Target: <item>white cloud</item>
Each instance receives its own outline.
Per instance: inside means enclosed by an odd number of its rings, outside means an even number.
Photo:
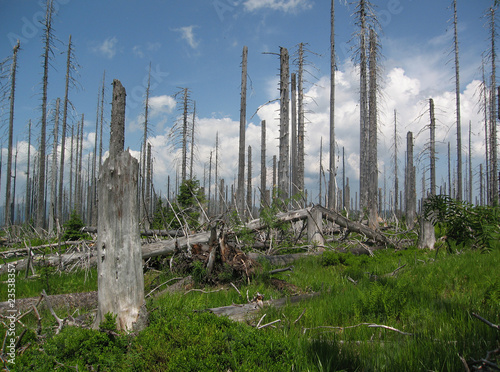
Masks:
[[[162,114],[168,114],[172,113],[176,106],[176,100],[172,96],[164,95],[159,96],[153,96],[149,98],[149,104],[151,111],[151,116],[153,117]]]
[[[101,43],[92,48],[93,51],[100,54],[109,59],[113,58],[117,52],[117,46],[118,40],[117,38],[113,36],[114,37],[109,37],[106,39]]]
[[[189,45],[192,49],[196,49],[198,47],[199,43],[195,38],[194,32],[194,28],[196,28],[199,26],[191,25],[174,29],[173,31],[177,32],[181,34],[181,38],[185,40]]]
[[[145,56],[143,50],[142,52],[142,47],[139,45],[135,45],[132,49],[133,54],[138,57],[140,58],[144,58]]]
[[[247,0],[244,2],[244,6],[247,11],[254,11],[267,8],[274,10],[278,10],[286,12],[295,12],[299,10],[304,10],[312,8],[312,3],[308,0]]]

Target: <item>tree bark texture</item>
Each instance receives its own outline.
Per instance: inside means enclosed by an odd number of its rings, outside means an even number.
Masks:
[[[280,84],[280,128],[279,151],[278,176],[278,185],[280,192],[279,196],[282,200],[286,200],[289,195],[289,187],[290,183],[289,174],[289,103],[290,99],[289,86],[289,56],[287,48],[280,47],[280,75],[281,79]]]
[[[145,317],[144,294],[144,283],[142,267],[142,254],[139,231],[139,212],[137,195],[139,163],[129,152],[123,152],[125,115],[125,90],[118,80],[113,81],[113,96],[110,145],[110,157],[104,162],[99,179],[99,191],[101,207],[98,212],[99,228],[97,245],[98,255],[98,311],[95,323],[95,328],[103,321],[107,313],[117,314],[116,322],[119,330],[133,330],[145,325],[141,322]]]
[[[245,140],[246,118],[246,104],[247,82],[247,62],[248,50],[247,46],[244,45],[242,55],[242,66],[241,85],[240,118],[239,146],[238,165],[237,194],[237,206],[240,211],[244,211],[244,188],[245,166]]]

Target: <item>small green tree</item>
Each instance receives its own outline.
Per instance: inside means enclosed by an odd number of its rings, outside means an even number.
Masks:
[[[82,230],[85,225],[75,209],[71,214],[70,219],[63,225],[64,229],[64,233],[62,239],[66,241],[73,241],[90,238],[88,234],[83,232]]]

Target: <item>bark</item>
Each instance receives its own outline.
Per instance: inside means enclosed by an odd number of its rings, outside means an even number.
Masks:
[[[70,159],[70,165],[69,186],[69,208],[70,214],[73,210],[73,194],[74,196],[73,189],[73,161],[74,155],[73,157],[74,151],[74,124],[71,128],[71,138]]]
[[[412,229],[414,226],[416,215],[416,191],[415,168],[413,164],[413,133],[408,131],[407,136],[407,158],[406,165],[405,188],[406,222],[409,229]]]
[[[44,42],[43,67],[42,90],[42,114],[41,121],[40,142],[38,155],[39,161],[38,171],[39,177],[37,195],[37,211],[36,226],[39,230],[45,227],[45,206],[46,201],[45,197],[46,171],[46,139],[47,117],[47,101],[48,73],[50,56],[52,53],[52,47],[51,43],[53,38],[52,19],[54,9],[53,6],[53,0],[47,0],[46,14],[43,26],[44,26]]]
[[[435,163],[436,159],[435,142],[435,135],[436,125],[435,116],[434,103],[433,99],[429,99],[430,109],[430,194],[435,196],[436,192],[436,174],[435,170],[436,166]]]
[[[280,123],[279,155],[278,172],[278,186],[280,193],[279,197],[284,201],[288,198],[290,181],[289,176],[289,95],[289,60],[288,49],[281,47],[280,52]]]
[[[468,160],[469,166],[469,175],[468,179],[469,183],[468,197],[469,203],[473,204],[472,196],[473,184],[472,163],[472,136],[471,121],[469,121],[469,147],[468,156],[469,162]]]
[[[242,66],[241,85],[240,118],[239,144],[238,167],[237,194],[237,207],[240,211],[244,211],[244,195],[245,159],[245,140],[246,118],[246,105],[247,83],[247,62],[248,50],[247,46],[244,45],[242,55]]]
[[[493,6],[490,11],[491,13],[491,58],[492,67],[491,76],[491,92],[490,90],[491,98],[490,105],[491,109],[490,136],[490,178],[491,190],[490,195],[491,205],[496,206],[499,204],[498,162],[497,145],[497,111],[495,95],[496,93],[496,61],[495,38],[496,34],[495,23],[495,9]]]
[[[328,195],[328,207],[331,209],[337,209],[335,202],[335,192],[336,188],[335,181],[336,172],[335,155],[336,144],[335,143],[335,121],[334,117],[335,113],[335,7],[334,9],[335,0],[331,0],[331,21],[330,44],[330,121],[330,137],[329,160],[329,172]]]
[[[31,148],[31,119],[29,120],[28,129],[28,144],[27,159],[26,182],[26,186],[25,209],[25,220],[24,218],[25,223],[29,223],[30,217],[31,208],[30,207],[31,203],[30,192],[31,187],[30,186],[30,180]]]
[[[247,198],[246,202],[249,213],[249,218],[252,219],[253,204],[252,201],[252,150],[251,146],[248,146],[248,167],[247,188]]]
[[[398,167],[398,145],[397,122],[397,113],[395,109],[394,112],[394,212],[397,218],[399,215],[398,211],[399,209],[398,197],[399,195],[399,190]]]
[[[97,160],[98,134],[99,126],[99,119],[100,97],[100,89],[98,89],[97,101],[96,110],[95,135],[94,144],[94,148],[92,154],[92,173],[90,183],[91,190],[90,201],[90,211],[89,209],[91,225],[97,225],[97,186],[96,182]]]
[[[195,128],[196,108],[196,102],[194,102],[193,107],[192,125],[191,130],[191,141],[190,148],[191,152],[190,157],[190,174],[189,178],[193,180],[193,175],[194,157],[195,137]]]
[[[20,47],[20,43],[17,39],[17,44],[14,46],[12,60],[10,78],[11,86],[9,98],[9,116],[8,139],[7,148],[8,146],[7,165],[6,188],[5,217],[5,225],[8,226],[13,222],[13,217],[10,213],[11,198],[12,160],[13,131],[14,119],[15,88],[16,86],[17,58],[17,54]]]
[[[483,59],[482,66],[482,108],[484,116],[485,155],[485,179],[486,177],[485,188],[486,191],[485,196],[486,204],[489,204],[489,175],[489,132],[488,109],[488,90],[486,81],[484,63]]]
[[[69,92],[70,70],[71,66],[72,46],[72,35],[69,36],[66,66],[65,89],[65,94],[63,104],[62,130],[61,137],[61,152],[59,174],[59,181],[58,198],[59,202],[58,207],[58,212],[57,214],[60,219],[63,219],[63,213],[64,173],[65,153],[67,125],[68,108],[69,98]]]
[[[260,189],[261,195],[261,208],[266,207],[266,180],[267,176],[266,163],[266,121],[262,119],[261,124],[261,191]]]
[[[105,85],[105,70],[103,73],[102,87],[101,96],[101,111],[100,120],[99,149],[99,164],[98,173],[99,175],[101,169],[102,163],[102,145],[104,118],[104,105]]]
[[[186,180],[187,176],[187,143],[188,129],[187,125],[188,119],[188,88],[184,88],[183,103],[183,115],[182,138],[182,158],[181,175],[181,179],[183,183]]]
[[[359,198],[360,210],[362,210],[368,206],[369,174],[369,134],[368,105],[367,82],[367,60],[366,33],[367,29],[366,20],[366,0],[360,0],[359,5],[359,18],[360,28],[359,37],[360,41],[359,45],[360,83],[360,177]]]
[[[378,86],[377,79],[377,54],[378,48],[377,41],[377,37],[373,28],[370,28],[369,41],[369,98],[368,131],[368,162],[369,166],[367,176],[367,180],[369,189],[368,196],[368,220],[369,226],[373,229],[378,228],[378,203],[377,199],[378,189],[377,138],[377,90]]]
[[[461,129],[461,122],[460,99],[460,87],[459,64],[458,32],[457,31],[457,1],[455,0],[453,1],[454,17],[454,44],[455,66],[455,84],[456,106],[456,125],[457,147],[457,200],[462,200],[463,196],[462,183],[463,178],[462,175],[462,156]]]
[[[139,330],[145,326],[146,311],[145,307],[144,288],[139,230],[139,212],[137,203],[138,171],[139,165],[129,152],[124,152],[125,110],[125,90],[119,80],[113,80],[113,94],[110,145],[110,157],[104,162],[101,172],[99,182],[99,191],[101,207],[99,211],[99,220],[100,226],[97,243],[98,271],[98,310],[94,326],[98,327],[108,313],[116,314],[116,321],[118,330]]]
[[[305,164],[304,166],[305,156],[305,122],[303,97],[304,97],[303,81],[304,59],[303,43],[299,43],[298,77],[298,92],[297,103],[298,117],[297,140],[298,173],[297,181],[297,185],[299,192],[305,194],[304,174]]]
[[[297,186],[298,182],[298,160],[296,155],[298,143],[297,142],[297,104],[296,100],[297,96],[296,89],[296,74],[292,72],[291,77],[291,160],[291,193],[293,198],[300,192]]]
[[[49,226],[48,228],[49,234],[53,234],[54,226],[56,215],[57,202],[61,202],[56,200],[57,170],[57,158],[58,136],[59,119],[60,99],[57,97],[56,104],[55,118],[54,122],[53,139],[52,161],[51,170],[51,184],[49,218]]]
[[[149,67],[147,88],[146,89],[146,95],[144,117],[144,129],[143,134],[142,155],[141,178],[140,202],[141,208],[141,221],[145,219],[147,215],[146,208],[146,200],[145,196],[146,182],[146,164],[147,152],[148,124],[149,102],[150,85],[151,67],[151,61]]]

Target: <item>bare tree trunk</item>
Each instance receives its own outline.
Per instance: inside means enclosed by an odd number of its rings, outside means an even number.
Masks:
[[[82,171],[83,149],[83,142],[84,118],[84,114],[82,114],[81,123],[79,143],[76,144],[79,146],[77,163],[78,163],[76,172],[77,180],[77,188],[76,192],[77,198],[78,203],[76,208],[79,215],[83,217],[83,178],[82,180],[83,175]]]
[[[16,193],[17,170],[18,147],[18,145],[16,141],[16,150],[14,160],[14,168],[13,185],[11,214],[11,218],[13,223],[15,224],[16,222],[15,213]]]
[[[413,164],[413,134],[410,130],[407,134],[407,156],[406,167],[405,188],[406,200],[405,204],[406,208],[406,222],[409,229],[413,229],[416,215],[416,191],[415,168]]]
[[[454,195],[452,193],[452,189],[451,170],[451,155],[450,144],[448,141],[448,181],[449,187],[448,194],[450,197],[454,197]]]
[[[8,226],[13,222],[13,216],[10,215],[11,193],[12,166],[12,155],[13,135],[14,113],[15,91],[16,82],[17,62],[17,54],[20,47],[20,43],[17,39],[17,44],[14,46],[13,51],[10,78],[11,86],[9,98],[9,117],[8,140],[7,172],[6,181],[6,193],[5,216],[5,225]]]
[[[146,191],[146,180],[147,176],[146,172],[147,166],[146,164],[148,143],[148,124],[149,102],[150,87],[151,65],[151,61],[149,65],[148,76],[148,81],[146,89],[146,95],[144,113],[144,129],[143,134],[142,155],[141,178],[140,202],[141,210],[141,216],[140,214],[141,221],[147,221],[147,214],[146,199],[145,195]],[[187,109],[185,105],[185,110]]]
[[[101,96],[101,106],[100,127],[100,132],[99,136],[100,140],[99,145],[99,167],[98,172],[99,174],[101,169],[102,163],[102,149],[103,149],[102,145],[104,118],[104,105],[105,85],[105,70],[103,73],[102,89]]]
[[[266,180],[267,176],[266,165],[266,121],[262,119],[261,124],[261,191],[261,208],[264,208],[266,205]]]
[[[471,133],[472,135],[471,128],[471,121],[469,121],[469,149],[468,153],[469,157],[469,188],[468,192],[469,196],[469,203],[473,203],[472,197],[473,191],[473,184],[472,163],[472,144]]]
[[[66,67],[65,90],[65,94],[63,104],[62,132],[61,137],[61,153],[59,173],[59,183],[58,198],[59,202],[58,207],[58,211],[57,215],[62,221],[63,217],[63,211],[64,171],[65,154],[67,123],[69,96],[70,69],[72,67],[71,63],[72,53],[72,35],[69,36],[68,46]]]
[[[38,187],[37,212],[36,227],[41,230],[45,225],[45,185],[46,181],[45,177],[46,171],[46,138],[47,116],[47,92],[48,80],[49,58],[52,51],[51,45],[52,37],[52,26],[53,4],[53,0],[47,0],[46,14],[44,24],[44,44],[44,54],[42,88],[42,111],[39,155],[39,176]]]
[[[360,41],[359,47],[360,55],[360,124],[360,175],[359,202],[361,211],[368,206],[369,174],[369,131],[367,81],[367,67],[366,34],[367,30],[366,19],[366,0],[359,0],[359,13],[360,31],[359,35]]]
[[[394,109],[394,212],[396,217],[399,217],[399,205],[398,201],[399,191],[398,164],[398,145],[397,122],[397,113]]]
[[[57,98],[56,103],[55,118],[54,122],[53,139],[52,161],[51,172],[50,204],[49,215],[49,226],[48,228],[49,234],[53,234],[54,230],[54,225],[56,214],[57,202],[61,202],[56,200],[57,170],[57,158],[58,136],[59,116],[60,100],[61,99]]]
[[[151,148],[151,144],[149,143],[147,144],[146,159],[146,170],[145,174],[146,178],[146,185],[144,207],[145,214],[144,218],[145,224],[145,228],[149,229],[151,221],[152,212],[151,207],[151,196],[152,174],[152,167]]]
[[[497,111],[495,95],[496,95],[496,61],[495,38],[496,34],[495,21],[495,9],[493,6],[490,11],[491,13],[491,52],[492,72],[491,79],[491,99],[490,103],[491,111],[490,134],[490,166],[491,174],[490,178],[491,188],[491,205],[497,206],[499,202],[498,164],[497,145]]]
[[[462,179],[462,156],[461,129],[461,122],[460,99],[460,87],[459,64],[458,36],[457,29],[457,17],[456,0],[453,1],[454,15],[454,43],[455,65],[455,82],[456,104],[456,122],[457,144],[457,194],[456,196],[457,200],[462,200],[463,196]]]
[[[280,191],[280,197],[283,201],[287,199],[289,195],[289,187],[290,183],[289,176],[289,94],[289,60],[288,49],[281,47],[280,52],[280,123],[279,157],[278,170],[278,187]]]
[[[145,305],[141,247],[139,231],[139,211],[137,207],[138,163],[128,152],[123,151],[125,123],[125,90],[118,80],[113,80],[113,96],[110,143],[110,155],[103,165],[100,176],[99,191],[101,206],[99,210],[99,224],[97,248],[98,252],[98,311],[94,325],[97,329],[107,313],[116,314],[117,329],[127,331],[140,330],[146,326],[147,315]]]
[[[187,140],[188,130],[187,126],[188,116],[188,88],[184,88],[184,94],[183,98],[184,106],[183,110],[182,145],[182,160],[181,177],[183,183],[186,180],[187,176]]]
[[[251,146],[248,146],[248,167],[247,188],[247,198],[246,196],[247,201],[246,202],[249,213],[249,220],[253,219],[252,212],[253,208],[252,197],[252,150]]]
[[[297,105],[296,100],[297,96],[296,91],[296,74],[292,72],[291,77],[291,155],[291,193],[292,197],[296,196],[299,192],[298,185],[298,160],[296,155],[298,143],[297,142]]]
[[[376,32],[370,27],[369,42],[369,101],[369,119],[368,123],[369,139],[369,150],[368,154],[369,168],[369,181],[368,204],[369,208],[368,219],[369,228],[378,229],[378,202],[377,198],[378,190],[378,166],[377,162],[378,158],[377,147],[377,90],[377,52],[378,48]]]
[[[237,195],[237,200],[236,202],[239,210],[244,212],[244,195],[245,157],[245,140],[246,118],[246,104],[247,82],[247,62],[248,50],[247,46],[244,45],[242,55],[242,64],[241,87],[240,116],[239,148],[238,165]]]
[[[190,178],[192,181],[193,177],[194,155],[195,137],[195,128],[196,108],[196,102],[194,102],[193,107],[192,127],[191,130],[191,143],[190,148],[191,152],[190,157]]]
[[[335,202],[335,178],[336,174],[335,153],[336,146],[335,143],[335,122],[334,118],[335,110],[335,10],[334,6],[335,0],[331,0],[331,21],[330,44],[330,121],[330,139],[329,158],[329,162],[328,205],[330,209],[337,209]]]
[[[320,153],[319,172],[319,179],[318,177],[319,189],[318,202],[321,206],[322,204],[322,173],[323,169],[322,160],[323,149],[322,138],[324,137],[321,137],[320,140]]]
[[[212,168],[212,151],[210,152],[209,165],[209,173],[208,192],[208,215],[211,216],[212,209],[211,208],[211,192],[212,184],[211,180]]]
[[[429,99],[430,109],[430,191],[431,195],[435,195],[436,191],[436,178],[435,167],[436,169],[435,160],[436,156],[435,145],[435,133],[436,127],[435,116],[434,103],[433,99]]]
[[[97,226],[97,173],[97,158],[98,142],[99,120],[100,98],[100,89],[98,89],[97,101],[96,110],[95,135],[94,142],[94,148],[92,154],[92,168],[90,184],[90,201],[89,205],[90,221],[91,226]]]
[[[30,180],[31,148],[31,119],[29,120],[28,131],[28,142],[27,159],[26,182],[26,186],[25,209],[25,220],[24,218],[25,223],[29,223],[31,210],[30,207],[31,202],[30,193]]]
[[[72,213],[73,209],[73,164],[74,142],[74,124],[71,128],[71,139],[70,160],[70,166],[69,187],[69,212]]]
[[[304,107],[303,98],[304,94],[303,83],[304,58],[303,43],[299,43],[298,77],[298,91],[297,106],[298,113],[297,146],[298,167],[298,171],[297,184],[299,191],[304,194],[305,192],[304,174],[305,150],[304,145],[305,147],[305,124]]]
[[[489,199],[490,195],[489,190],[490,190],[489,185],[490,187],[489,178],[490,177],[489,170],[489,132],[488,109],[488,89],[485,76],[484,61],[483,59],[482,68],[482,89],[483,103],[482,101],[483,107],[484,118],[485,142],[485,172],[486,178],[485,187],[486,191],[485,196],[486,203],[484,204],[489,204]]]

